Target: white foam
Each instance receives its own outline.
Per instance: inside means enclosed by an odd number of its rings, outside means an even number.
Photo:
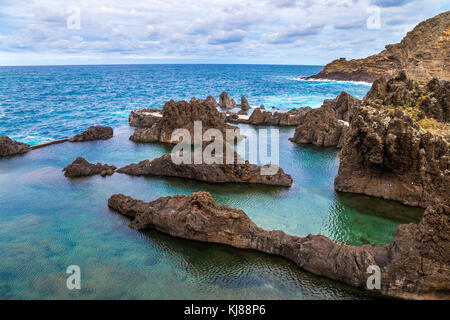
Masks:
[[[361,85],[372,86],[372,84],[371,82],[359,81],[345,81],[341,80],[321,79],[306,79],[302,77],[297,77],[299,78],[289,78],[288,80],[298,81],[313,82],[330,82],[337,83],[348,84]]]

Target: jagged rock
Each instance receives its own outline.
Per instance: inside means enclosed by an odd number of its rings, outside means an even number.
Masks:
[[[363,103],[372,107],[380,109],[385,108],[397,109],[399,108],[411,114],[417,121],[426,118],[432,118],[440,122],[450,122],[450,82],[433,79],[427,83],[423,83],[409,79],[404,72],[400,72],[396,77],[387,81],[382,78],[376,80],[364,99]]]
[[[240,117],[232,115],[227,118],[227,121],[234,123],[242,123],[256,125],[289,126],[293,126],[298,125],[301,117],[313,108],[307,107],[303,107],[305,108],[292,109],[286,112],[279,112],[263,111],[259,108],[255,109],[249,117],[244,113],[237,113],[242,116]]]
[[[78,157],[73,163],[65,167],[63,170],[66,177],[85,177],[100,174],[101,176],[112,175],[116,169],[116,166],[111,166],[104,164],[99,163],[95,164],[90,163],[82,157]]]
[[[145,128],[149,128],[153,126],[153,124],[160,120],[162,117],[162,110],[160,109],[151,109],[145,108],[147,109],[132,110],[129,116],[129,125],[134,127]]]
[[[304,115],[299,121],[299,125],[297,126],[293,137],[289,139],[290,141],[301,144],[312,144],[317,146],[330,147],[341,147],[346,132],[348,128],[347,124],[343,121],[337,119],[335,110],[328,104],[326,104],[317,109],[314,109]]]
[[[241,99],[241,105],[240,105],[242,110],[245,111],[247,111],[251,109],[250,105],[248,103],[248,99],[247,101],[246,97],[242,96]]]
[[[223,160],[218,163],[208,164],[204,162],[200,164],[195,164],[192,152],[190,155],[190,163],[175,164],[172,160],[171,154],[166,154],[151,161],[146,160],[120,168],[117,172],[135,176],[141,176],[150,175],[159,176],[178,177],[214,183],[245,183],[273,185],[290,187],[292,184],[292,177],[280,168],[274,174],[266,175],[262,174],[262,168],[267,168],[267,166],[263,167],[251,164],[247,161],[240,163],[236,160],[238,156],[235,152],[235,159],[233,164],[228,164]],[[224,150],[224,158],[225,156],[225,148]]]
[[[226,133],[226,129],[237,129],[237,127],[231,126],[225,123],[224,118],[217,109],[211,100],[197,100],[193,98],[190,102],[182,101],[176,102],[172,100],[165,104],[162,111],[162,118],[150,128],[140,129],[136,129],[134,133],[129,139],[135,142],[146,143],[153,142],[178,143],[178,141],[172,141],[172,132],[177,129],[186,129],[190,132],[192,141],[194,140],[194,121],[201,121],[202,125],[202,133],[211,128],[220,130],[225,138]]]
[[[219,105],[216,100],[213,96],[210,95],[204,100],[208,103],[212,105],[217,108],[218,106],[219,108]]]
[[[139,230],[152,228],[175,237],[199,241],[225,244],[238,248],[252,249],[281,256],[291,260],[306,271],[357,287],[366,289],[368,277],[367,268],[374,265],[379,267],[381,272],[381,293],[390,296],[413,299],[450,299],[450,280],[449,276],[450,252],[449,207],[441,205],[428,208],[419,224],[403,225],[399,227],[393,244],[385,247],[376,247],[368,245],[359,247],[335,243],[327,237],[320,235],[302,237],[290,236],[281,231],[265,231],[252,222],[244,212],[227,206],[217,205],[208,192],[196,192],[192,196],[182,195],[163,197],[148,203],[120,194],[112,195],[107,203],[110,208],[133,219],[129,226]]]
[[[30,146],[27,144],[15,141],[6,136],[1,136],[0,139],[0,157],[14,156],[15,155],[27,153],[30,149]]]
[[[73,138],[69,139],[70,142],[80,142],[98,140],[105,140],[109,139],[113,137],[113,130],[111,127],[97,126],[92,126],[87,129],[87,130],[80,134],[75,135]]]
[[[338,120],[342,120],[346,122],[350,122],[352,117],[353,111],[361,102],[360,100],[343,91],[334,99],[326,99],[322,105],[328,105],[332,107],[335,111],[335,115]]]
[[[219,97],[219,104],[220,108],[225,109],[231,109],[236,108],[236,102],[231,98],[230,97],[227,92],[225,92],[225,91],[221,93]]]
[[[433,78],[438,78],[442,80],[450,81],[450,69],[444,66],[450,65],[450,11],[446,11],[417,25],[413,30],[406,35],[400,43],[392,45],[387,45],[385,50],[375,55],[362,59],[352,60],[348,61],[344,58],[336,60],[325,66],[321,72],[308,78],[313,79],[324,79],[365,81],[371,82],[380,77],[383,77],[388,79],[394,77],[400,70],[405,70],[408,77],[418,80],[429,80]]]

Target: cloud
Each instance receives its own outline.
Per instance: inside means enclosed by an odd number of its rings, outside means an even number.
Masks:
[[[262,41],[266,43],[277,44],[287,43],[294,42],[299,39],[309,36],[316,35],[323,29],[323,25],[312,25],[308,24],[303,26],[290,26],[288,30],[284,32],[275,33],[267,34],[263,34]]]
[[[393,7],[400,7],[405,5],[409,3],[415,1],[413,0],[372,0],[372,4],[377,6],[386,8]]]
[[[213,45],[226,44],[231,43],[242,42],[246,34],[244,31],[240,30],[234,30],[229,32],[223,31],[222,31],[214,35],[209,38],[208,43]]]
[[[358,21],[349,22],[341,24],[335,25],[334,28],[340,30],[344,30],[357,29],[362,28],[366,26],[366,20],[356,20]]]

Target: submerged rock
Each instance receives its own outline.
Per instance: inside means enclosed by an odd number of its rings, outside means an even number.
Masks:
[[[137,110],[132,110],[129,116],[129,125],[134,127],[145,128],[149,128],[153,126],[153,124],[154,124],[162,118],[162,110],[160,109],[141,109]]]
[[[200,164],[195,164],[192,152],[189,156],[192,160],[188,163],[175,164],[172,160],[171,154],[166,154],[151,161],[146,160],[120,168],[117,172],[135,176],[141,176],[150,175],[159,176],[178,177],[214,183],[243,183],[262,184],[291,187],[292,183],[292,177],[284,172],[282,168],[277,168],[273,174],[264,175],[262,169],[268,169],[268,166],[259,166],[251,164],[247,161],[242,161],[245,163],[240,163],[236,160],[237,154],[235,154],[235,159],[234,164],[226,164],[224,160],[219,164],[215,163],[211,164],[204,163]]]
[[[111,127],[97,126],[92,126],[87,129],[87,130],[80,134],[75,135],[74,137],[69,139],[70,142],[81,142],[88,141],[101,140],[105,140],[109,139],[113,137],[113,130]]]
[[[136,129],[134,133],[129,139],[135,142],[146,143],[154,142],[179,143],[172,140],[172,133],[177,129],[187,129],[191,136],[192,142],[194,139],[194,121],[201,121],[202,127],[202,134],[209,129],[217,129],[222,133],[224,138],[226,135],[226,129],[238,129],[236,127],[226,124],[216,107],[210,100],[197,100],[193,98],[190,102],[182,101],[176,102],[172,100],[165,104],[162,111],[162,118],[158,121],[150,128],[140,129]]]
[[[308,78],[313,79],[324,79],[365,81],[371,82],[380,77],[389,78],[393,78],[400,70],[405,70],[408,77],[418,80],[427,81],[433,78],[438,78],[442,80],[450,81],[450,70],[448,66],[450,63],[450,10],[420,23],[410,32],[404,37],[400,43],[386,46],[386,49],[379,53],[363,59],[355,59],[347,61],[345,58],[338,59],[326,65],[321,72]]]
[[[390,296],[413,299],[450,299],[450,289],[449,267],[450,259],[450,225],[449,220],[450,210],[448,206],[434,206],[427,209],[419,225],[411,224],[399,226],[393,245],[378,247],[367,245],[359,247],[336,243],[322,235],[309,235],[305,237],[290,236],[281,231],[265,231],[252,222],[244,211],[217,204],[208,192],[196,192],[192,196],[182,195],[163,197],[151,202],[143,202],[121,194],[114,194],[108,201],[108,207],[133,219],[129,226],[139,230],[151,228],[175,237],[206,242],[226,244],[238,248],[252,249],[281,256],[293,261],[301,268],[312,273],[345,283],[357,287],[367,289],[368,269],[371,265],[379,267],[381,272],[381,293]]]
[[[0,139],[0,157],[4,157],[17,155],[26,153],[31,149],[29,145],[27,144],[15,141],[6,136],[1,136]]]
[[[433,203],[444,203],[450,199],[450,168],[449,141],[450,133],[449,124],[440,122],[432,118],[426,118],[426,114],[430,115],[434,114],[440,119],[444,119],[446,114],[439,100],[433,98],[433,112],[427,113],[421,103],[435,92],[422,92],[419,96],[416,91],[427,87],[408,80],[403,73],[399,76],[386,82],[382,79],[376,81],[361,105],[355,111],[340,154],[340,166],[335,181],[335,189],[339,191],[364,194],[391,200],[396,200],[408,205],[426,207]],[[425,118],[421,119],[421,113]]]
[[[74,162],[63,169],[65,177],[85,177],[100,174],[101,176],[112,175],[116,169],[116,166],[111,166],[104,164],[99,163],[95,164],[90,163],[82,157],[78,157]]]

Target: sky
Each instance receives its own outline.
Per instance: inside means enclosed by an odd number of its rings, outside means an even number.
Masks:
[[[119,63],[216,63],[323,65],[337,58],[361,58],[382,51],[386,44],[399,42],[407,32],[420,22],[450,9],[450,1],[444,0],[233,0],[90,0],[65,1],[45,0],[0,0],[0,65],[114,64]]]

